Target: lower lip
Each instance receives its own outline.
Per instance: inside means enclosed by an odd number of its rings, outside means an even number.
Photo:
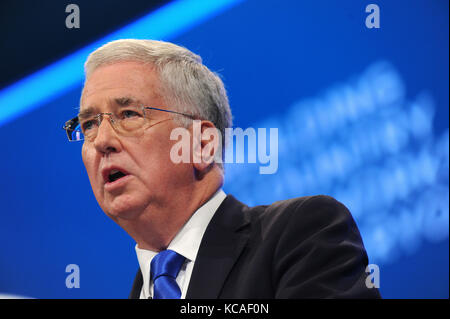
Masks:
[[[104,184],[104,189],[107,191],[111,191],[116,190],[124,186],[127,182],[131,176],[132,175],[127,175],[113,182],[108,182]]]

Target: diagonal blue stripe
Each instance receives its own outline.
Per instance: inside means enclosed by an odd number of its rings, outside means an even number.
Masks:
[[[158,9],[140,19],[68,56],[21,80],[5,88],[0,91],[0,126],[17,118],[22,115],[35,109],[47,102],[56,98],[83,82],[83,64],[89,53],[105,43],[113,40],[125,38],[150,39],[170,39],[205,21],[239,3],[244,0],[177,0]]]

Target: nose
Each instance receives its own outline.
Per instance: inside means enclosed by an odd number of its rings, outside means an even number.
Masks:
[[[98,152],[106,154],[114,152],[119,152],[121,149],[121,144],[118,136],[111,122],[111,117],[105,114],[102,119],[97,130],[97,135],[94,141],[94,146]]]

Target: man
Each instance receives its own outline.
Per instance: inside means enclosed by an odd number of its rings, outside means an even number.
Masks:
[[[224,171],[217,154],[223,154],[224,145],[220,141],[226,127],[231,127],[231,113],[223,84],[219,77],[201,64],[201,58],[184,48],[166,42],[145,40],[119,40],[107,44],[92,53],[85,64],[86,79],[80,102],[80,111],[77,117],[66,123],[66,130],[70,140],[83,140],[82,156],[94,194],[103,211],[127,232],[136,242],[136,251],[140,267],[135,279],[130,298],[378,298],[378,290],[365,287],[367,256],[357,228],[349,212],[342,204],[327,196],[304,197],[278,202],[272,205],[249,208],[222,190]],[[173,161],[173,152],[178,142],[171,134],[182,126],[191,135],[188,161]],[[200,133],[216,128],[219,133],[204,139],[196,139],[193,127],[194,120],[199,125]],[[205,152],[215,160],[205,160]]]

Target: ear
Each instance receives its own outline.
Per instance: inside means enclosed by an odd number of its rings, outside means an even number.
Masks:
[[[214,162],[222,159],[222,137],[220,131],[216,128],[212,122],[204,120],[203,121],[195,120],[193,126],[193,164],[195,169],[200,172],[208,170],[214,163]]]

